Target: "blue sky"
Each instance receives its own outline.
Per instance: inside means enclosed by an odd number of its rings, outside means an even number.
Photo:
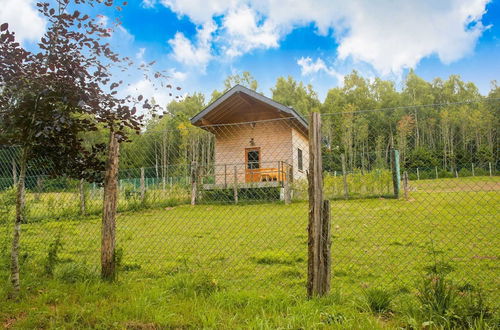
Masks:
[[[267,95],[279,76],[292,76],[297,80],[312,84],[322,100],[328,89],[342,84],[342,77],[355,69],[367,78],[380,77],[394,80],[399,87],[410,67],[419,75],[428,80],[438,77],[446,78],[451,74],[460,74],[464,80],[474,82],[484,95],[488,92],[491,80],[500,80],[500,5],[498,0],[451,0],[429,1],[358,0],[352,1],[330,0],[132,0],[119,12],[112,8],[86,10],[90,15],[102,15],[102,23],[110,26],[117,16],[123,23],[115,32],[111,41],[115,49],[123,54],[133,56],[139,61],[157,60],[157,69],[168,70],[174,83],[181,86],[186,93],[200,91],[209,96],[214,89],[222,89],[226,75],[248,71],[259,81],[259,90]],[[23,43],[29,47],[34,45],[45,27],[43,20],[38,17],[32,0],[0,0],[0,20],[9,22]],[[169,100],[166,95],[138,77],[131,77],[129,91],[151,96],[163,103]]]

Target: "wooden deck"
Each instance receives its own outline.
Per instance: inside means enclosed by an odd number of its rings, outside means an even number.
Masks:
[[[254,182],[242,183],[238,183],[238,189],[264,188],[271,187],[281,187],[282,183],[278,181],[265,181],[261,182]],[[203,189],[206,190],[214,190],[229,189],[233,189],[233,185],[231,184],[203,184]]]

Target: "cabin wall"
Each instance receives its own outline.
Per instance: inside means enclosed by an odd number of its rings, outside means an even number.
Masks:
[[[271,121],[267,122],[256,123],[253,128],[250,124],[221,127],[215,134],[215,168],[216,184],[232,184],[234,180],[234,166],[237,166],[238,178],[239,183],[245,182],[245,149],[260,147],[260,152],[261,168],[278,168],[278,161],[290,163],[292,158],[292,129],[287,122],[281,121]],[[253,143],[250,142],[253,137]]]
[[[309,149],[308,138],[300,132],[294,128],[291,128],[292,132],[292,149],[291,153],[293,156],[293,176],[294,180],[307,179],[307,175],[306,171],[308,170],[309,162]],[[302,161],[303,169],[299,171],[298,160],[298,149],[302,149]]]

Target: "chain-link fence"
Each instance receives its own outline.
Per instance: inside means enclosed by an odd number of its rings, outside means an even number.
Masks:
[[[144,133],[129,144],[122,144],[120,157],[118,215],[116,223],[117,254],[120,276],[130,278],[162,278],[181,279],[198,273],[228,287],[264,290],[280,289],[303,291],[307,272],[308,179],[309,153],[307,124],[296,118],[284,118],[230,124],[186,126]],[[438,164],[429,167],[409,165],[403,154],[398,156],[388,147],[378,150],[352,150],[334,147],[325,139],[323,147],[324,197],[331,200],[332,285],[358,289],[368,286],[388,286],[409,291],[420,274],[430,267],[441,266],[459,283],[482,287],[494,296],[499,290],[498,278],[500,181],[496,162]],[[50,164],[39,159],[29,163],[27,176],[26,221],[22,226],[22,270],[38,270],[47,265],[47,254],[55,244],[60,244],[56,271],[62,273],[72,267],[99,268],[103,189],[101,184],[61,177],[51,169]],[[15,183],[18,179],[18,149],[4,147],[0,152],[0,217],[2,225],[2,255],[7,256],[9,252],[15,203]]]

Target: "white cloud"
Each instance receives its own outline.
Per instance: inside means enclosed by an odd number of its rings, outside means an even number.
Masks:
[[[485,28],[481,23],[481,18],[485,11],[486,5],[490,0],[424,0],[420,1],[366,0],[346,1],[340,0],[181,0],[161,0],[162,4],[168,7],[180,16],[186,16],[194,23],[200,26],[213,23],[215,17],[222,17],[212,33],[217,36],[209,40],[213,48],[225,50],[229,56],[237,56],[258,48],[266,49],[279,46],[279,42],[294,29],[312,24],[316,27],[318,34],[334,38],[339,45],[337,50],[339,59],[344,60],[348,59],[368,63],[381,74],[398,73],[405,68],[415,67],[423,58],[436,54],[442,62],[447,63],[457,60],[472,52],[479,37]],[[182,34],[176,37],[177,42],[183,46],[188,54],[198,54],[204,64],[214,57],[208,56]]]
[[[207,64],[212,58],[211,47],[212,35],[215,30],[215,24],[211,21],[204,24],[201,28],[197,30],[197,42],[195,43],[186,38],[184,34],[180,32],[176,33],[174,38],[168,41],[172,48],[172,57],[179,62],[191,66],[198,67],[204,72]]]
[[[34,1],[30,0],[1,0],[0,20],[0,24],[6,22],[9,24],[9,30],[14,31],[16,35],[16,39],[21,42],[26,41],[38,41],[45,32],[46,24],[45,20],[40,16],[34,5]]]
[[[320,73],[318,72],[323,71],[329,75],[336,78],[339,82],[343,82],[344,75],[339,73],[332,67],[328,67],[322,59],[318,57],[315,62],[309,57],[302,57],[296,62],[301,68],[301,74],[305,76],[306,75],[310,75]]]
[[[157,5],[157,0],[142,0],[141,5],[144,8],[151,8],[155,7],[156,3]]]
[[[261,24],[258,23],[259,18],[257,13],[249,7],[244,6],[228,12],[223,21],[223,28],[227,31],[228,45],[227,55],[231,57],[241,55],[255,48],[261,48],[265,49],[278,47],[279,34],[273,25],[268,20]]]

